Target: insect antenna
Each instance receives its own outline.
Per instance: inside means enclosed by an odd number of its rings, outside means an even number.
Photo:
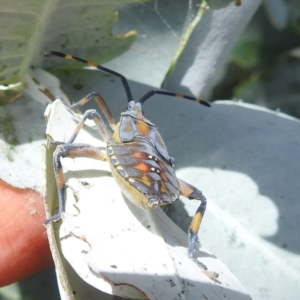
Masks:
[[[63,53],[55,51],[49,51],[45,53],[45,55],[50,56],[50,55],[55,56],[61,57],[66,59],[73,60],[77,61],[96,68],[104,72],[115,76],[120,78],[122,82],[123,86],[125,90],[128,102],[132,101],[133,99],[132,95],[127,79],[121,74],[109,69],[95,63],[78,57]]]
[[[145,101],[154,95],[157,94],[165,95],[175,97],[187,99],[193,101],[194,101],[208,107],[210,107],[210,104],[207,102],[203,100],[197,99],[197,98],[181,94],[174,93],[160,90],[152,90],[148,92],[137,102],[140,103],[142,105]]]

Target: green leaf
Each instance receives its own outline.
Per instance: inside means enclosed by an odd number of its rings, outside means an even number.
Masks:
[[[233,50],[230,56],[231,56],[231,60],[238,64],[239,66],[247,68],[255,66],[259,61],[259,52],[260,48],[258,44],[256,42],[250,41],[246,41],[243,43],[241,43],[236,46]]]
[[[73,53],[79,52],[86,57],[102,62],[113,58],[126,50],[132,42],[134,38],[134,31],[121,36],[111,34],[111,29],[113,25],[118,19],[118,15],[116,11],[119,6],[134,1],[130,0],[106,1],[101,0],[96,2],[91,0],[85,1],[80,0],[72,1],[42,1],[36,0],[16,1],[18,0],[10,1],[1,1],[0,16],[0,24],[1,30],[0,47],[1,51],[0,58],[0,84],[14,83],[20,81],[31,65],[35,65],[40,63],[43,53],[47,50],[60,50],[67,49]]]

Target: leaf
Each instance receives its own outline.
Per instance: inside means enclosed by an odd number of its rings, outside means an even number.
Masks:
[[[282,0],[264,0],[264,3],[270,19],[274,26],[278,28],[278,29],[282,29],[285,28],[288,22],[289,15],[289,11],[288,6],[286,2]]]
[[[18,98],[22,95],[22,87],[21,83],[16,83],[18,84],[13,84],[6,86],[0,86],[0,105],[3,105],[7,103],[12,102]]]
[[[208,0],[207,3],[211,9],[219,9],[223,8],[227,6],[231,3],[236,2],[235,0]],[[244,2],[242,1],[241,1],[242,3]]]
[[[23,80],[24,90],[26,94],[27,94],[37,102],[45,105],[54,101],[57,97],[65,102],[63,103],[70,104],[69,100],[67,96],[61,89],[59,80],[54,76],[48,72],[47,72],[42,69],[36,68],[30,70],[25,76]]]
[[[246,41],[243,43],[239,43],[233,50],[230,55],[230,59],[241,67],[248,68],[254,67],[259,61],[259,47],[257,43],[253,41]]]
[[[201,294],[203,298],[218,297],[226,297],[232,299],[251,299],[246,294],[243,288],[222,263],[204,249],[195,252],[195,257],[199,257],[199,261],[208,268],[207,274],[195,262],[188,258],[186,250],[187,236],[169,220],[161,210],[150,211],[139,209],[122,197],[119,188],[110,173],[106,162],[97,162],[87,159],[63,159],[64,171],[67,177],[67,201],[66,214],[61,225],[57,224],[53,225],[56,242],[53,238],[52,225],[48,228],[51,246],[57,265],[59,274],[66,272],[61,254],[57,250],[61,247],[63,255],[82,279],[96,288],[106,293],[136,299],[195,299]],[[62,141],[67,138],[60,128],[68,128],[75,127],[76,121],[59,101],[55,101],[47,111],[48,128],[47,135],[55,140]],[[62,294],[69,295],[74,291],[77,296],[82,289],[77,281],[76,287],[72,281],[73,275],[66,273],[64,277]],[[87,128],[81,134],[78,141],[101,146],[94,133]],[[53,214],[53,195],[49,186],[48,207]],[[216,279],[207,277],[214,271],[221,275]],[[51,172],[52,167],[52,163],[46,168]],[[45,182],[54,182],[51,178]]]
[[[68,49],[71,53],[80,52],[83,56],[94,59],[100,63],[106,60],[109,60],[125,51],[133,41],[134,35],[130,34],[121,36],[115,36],[111,35],[111,27],[117,20],[117,15],[114,11],[121,5],[131,1],[116,1],[112,2],[102,1],[64,1],[40,1],[36,0],[18,1],[1,1],[0,18],[1,34],[0,79],[1,84],[15,83],[21,80],[31,65],[39,65],[44,52],[53,48],[56,50]]]
[[[42,171],[41,164],[41,146],[44,141],[45,124],[42,117],[45,107],[34,101],[27,95],[23,95],[16,101],[7,105],[0,106],[0,155],[1,159],[0,178],[13,186],[21,188],[30,188],[41,192],[42,189],[41,184]]]
[[[201,241],[224,261],[252,294],[254,298],[283,299],[288,295],[296,300],[299,294],[299,241],[298,237],[299,219],[298,183],[299,163],[299,121],[266,110],[260,111],[257,106],[247,106],[238,104],[213,106],[213,110],[203,110],[191,103],[187,104],[175,99],[162,99],[158,97],[145,105],[145,112],[154,123],[158,124],[171,155],[175,155],[178,175],[193,183],[203,190],[209,201],[204,223],[200,233]],[[142,9],[135,7],[144,22],[136,21],[144,30],[139,29],[139,38],[129,51],[108,64],[125,75],[142,82],[153,83],[149,88],[131,81],[134,94],[143,94],[146,90],[155,88],[162,80],[178,43],[167,26],[156,27],[161,21],[153,7],[144,5]],[[225,22],[217,22],[221,34],[226,33],[225,37],[211,35],[210,30],[215,33],[219,33],[212,24],[212,19],[208,18],[204,26],[205,32],[195,45],[203,44],[207,47],[201,48],[192,46],[186,54],[191,59],[180,65],[182,75],[191,67],[194,72],[190,85],[194,87],[198,84],[204,92],[209,89],[227,55],[226,53],[242,30],[239,22],[230,24],[230,18],[235,19],[245,4],[253,4],[252,8],[242,12],[246,22],[255,10],[256,2],[244,0],[239,8],[232,6],[231,14],[224,14],[219,18]],[[13,138],[16,128],[22,146],[39,148],[44,135],[44,123],[40,116],[43,108],[40,104],[30,103],[29,96],[23,96],[19,101],[0,108],[4,123],[8,122],[13,126],[4,131],[5,126],[1,125],[1,138]],[[126,102],[121,91],[107,78],[92,72],[74,70],[60,73],[64,87],[74,101],[92,91],[98,91],[105,96],[116,117],[125,108]],[[19,179],[24,170],[28,171],[25,175],[26,180],[35,180],[34,184],[40,184],[39,152],[34,153],[30,149],[28,157],[22,156],[23,151],[0,146],[5,150],[2,156],[1,170],[5,171],[5,179],[12,177]],[[183,206],[181,201],[176,206],[172,206],[177,216],[178,223],[185,231],[198,204],[188,203]],[[161,8],[163,1],[158,1],[158,7],[165,21],[171,25],[171,30],[181,17],[186,21],[186,10],[181,9],[180,13],[174,12],[169,3]],[[297,22],[299,6],[297,1],[293,0],[292,14],[294,25],[299,27]],[[188,79],[183,87],[174,81],[170,89],[179,92],[190,88]],[[127,19],[134,23],[136,19],[130,8]],[[136,27],[122,25],[125,33]],[[15,170],[6,161],[11,159],[15,160]],[[146,19],[150,12],[156,15],[156,19]],[[30,55],[35,51],[27,51],[26,60],[31,61]],[[78,277],[73,275],[72,279],[76,288]],[[2,31],[6,32],[8,23],[3,24]],[[31,47],[38,48],[38,43],[30,43]],[[200,59],[202,63],[193,69]],[[193,53],[201,55],[194,59]],[[28,163],[27,157],[32,159],[32,163]],[[185,167],[196,167],[199,171]],[[95,292],[89,287],[89,294]],[[87,298],[79,293],[78,297]],[[253,226],[255,233],[250,232]],[[169,12],[166,18],[165,11]]]
[[[207,113],[192,105],[180,112],[182,123],[177,125],[173,123],[172,128],[161,133],[170,139],[165,141],[171,154],[177,158],[177,176],[200,188],[208,199],[207,209],[199,235],[201,242],[226,263],[240,280],[254,299],[283,299],[288,292],[290,297],[297,298],[300,292],[298,284],[300,279],[299,240],[296,238],[298,234],[300,204],[298,194],[300,188],[292,188],[297,184],[300,165],[299,138],[300,123],[299,119],[251,104],[217,101]],[[177,203],[171,207],[171,218],[186,231],[197,205],[183,198],[181,202]],[[160,130],[171,121],[168,117],[160,125]],[[160,107],[160,113],[165,114],[169,109]],[[171,132],[185,132],[185,134],[171,135]],[[173,106],[173,114],[178,108]]]
[[[166,79],[163,86],[167,89],[173,90],[180,85],[183,90],[188,91],[201,98],[207,97],[215,81],[216,75],[226,62],[227,58],[237,39],[242,33],[244,29],[261,3],[261,0],[255,0],[253,1],[245,1],[238,7],[233,4],[225,8],[217,10],[210,10],[206,11],[198,25],[195,29],[187,45],[179,59],[173,73]]]

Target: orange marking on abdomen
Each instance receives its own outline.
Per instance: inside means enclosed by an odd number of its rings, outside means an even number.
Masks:
[[[148,156],[144,153],[140,152],[135,152],[130,155],[133,157],[143,159],[147,157]]]
[[[140,179],[142,183],[149,187],[152,185],[152,181],[151,180],[147,175],[143,175]]]
[[[159,174],[162,179],[164,182],[168,182],[168,179],[165,173],[164,172],[160,172],[160,174]]]
[[[135,164],[135,168],[141,171],[144,171],[145,172],[149,170],[149,166],[147,164],[140,162],[142,163],[140,163],[136,165]]]
[[[167,189],[164,183],[162,183],[160,189],[160,190],[162,193],[166,193],[167,191]]]

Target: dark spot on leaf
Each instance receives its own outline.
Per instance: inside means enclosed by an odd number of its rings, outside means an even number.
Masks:
[[[81,90],[83,88],[83,84],[82,83],[78,81],[79,82],[76,82],[73,86],[74,89],[77,90]]]
[[[169,282],[171,287],[173,287],[177,285],[170,279],[168,279],[167,282]]]
[[[185,281],[187,286],[195,286],[193,284],[187,281]]]

